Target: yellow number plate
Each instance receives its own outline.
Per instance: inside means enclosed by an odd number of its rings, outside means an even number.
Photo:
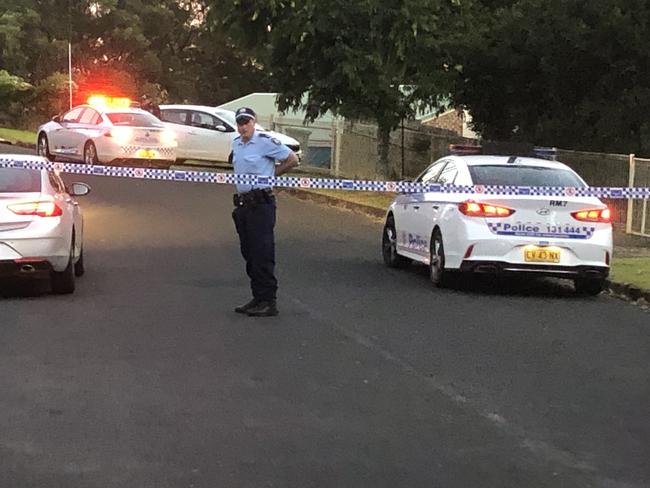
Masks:
[[[156,151],[148,149],[140,149],[137,153],[138,157],[150,159],[156,158],[158,156],[157,155]]]
[[[541,247],[529,247],[524,249],[524,260],[527,262],[560,263],[560,250],[556,249],[550,249]]]

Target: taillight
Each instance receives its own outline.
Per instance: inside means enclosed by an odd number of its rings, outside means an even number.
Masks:
[[[459,208],[460,212],[467,216],[496,218],[507,217],[513,214],[515,210],[508,208],[485,203],[477,202],[472,200],[468,200],[459,204]]]
[[[591,209],[583,210],[571,213],[572,217],[579,221],[594,222],[606,223],[610,223],[612,219],[611,216],[611,209],[607,208]]]
[[[176,135],[173,131],[169,130],[163,130],[160,134],[160,139],[161,143],[167,146],[172,146],[176,145]]]
[[[105,133],[106,136],[114,138],[116,143],[120,145],[128,143],[132,138],[132,129],[125,127],[115,127]]]
[[[35,202],[30,202],[8,205],[7,208],[14,213],[20,215],[30,215],[44,217],[56,217],[62,215],[62,210],[54,201],[39,201]]]

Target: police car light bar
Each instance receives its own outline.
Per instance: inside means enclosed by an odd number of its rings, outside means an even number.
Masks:
[[[131,99],[124,97],[109,97],[101,95],[92,95],[87,99],[87,104],[95,108],[102,109],[110,108],[117,109],[123,109],[131,107]]]

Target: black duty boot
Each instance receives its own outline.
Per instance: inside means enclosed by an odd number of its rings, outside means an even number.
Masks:
[[[255,306],[248,309],[246,313],[250,316],[259,317],[272,316],[276,316],[279,312],[277,308],[275,300],[270,301],[259,301]]]
[[[256,306],[257,306],[260,301],[258,299],[254,298],[252,300],[245,304],[237,307],[233,310],[237,313],[245,314],[251,309]]]

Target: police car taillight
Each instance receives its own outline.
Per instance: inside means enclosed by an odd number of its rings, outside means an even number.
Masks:
[[[114,127],[108,131],[103,135],[114,138],[115,142],[119,144],[124,144],[128,142],[132,139],[133,132],[130,128],[124,127]]]
[[[62,210],[54,201],[37,201],[35,202],[27,202],[9,205],[7,207],[9,210],[18,215],[46,217],[56,217],[62,215]]]
[[[592,222],[607,223],[611,223],[612,218],[610,209],[606,207],[607,208],[589,209],[583,210],[571,213],[572,217],[579,221]]]
[[[472,200],[468,200],[459,204],[459,211],[465,215],[473,217],[477,217],[500,218],[507,217],[515,213],[515,210],[506,207],[498,206],[486,203],[478,202]]]

